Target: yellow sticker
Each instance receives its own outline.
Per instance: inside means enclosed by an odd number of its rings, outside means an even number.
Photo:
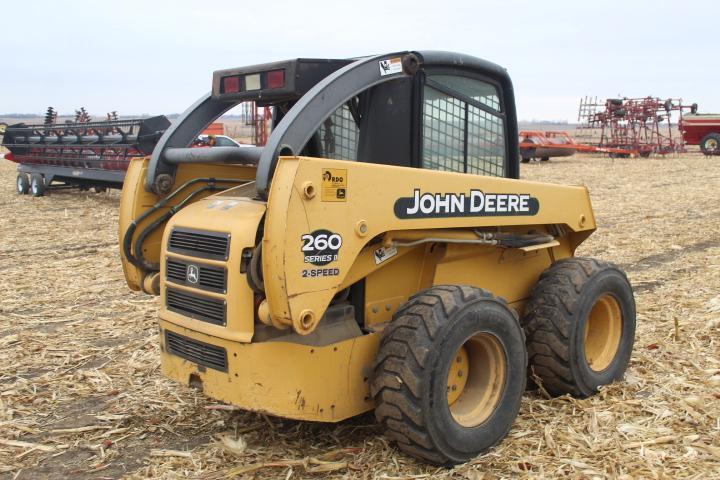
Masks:
[[[345,202],[347,198],[347,169],[323,169],[322,174],[322,183],[321,200],[327,202]]]

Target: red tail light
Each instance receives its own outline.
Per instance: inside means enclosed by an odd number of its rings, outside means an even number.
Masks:
[[[284,87],[285,83],[285,69],[277,70],[267,72],[267,88],[271,89]]]
[[[238,76],[233,76],[229,77],[224,77],[222,80],[222,93],[235,93],[239,92],[241,88],[240,77]]]
[[[15,161],[13,153],[7,153],[4,155],[4,159],[11,161]]]

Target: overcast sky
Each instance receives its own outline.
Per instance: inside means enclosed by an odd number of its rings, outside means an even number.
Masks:
[[[575,120],[580,96],[637,96],[682,97],[687,103],[698,102],[701,112],[720,112],[720,39],[717,25],[720,18],[720,0],[650,1],[449,1],[296,1],[274,0],[244,1],[54,1],[34,0],[30,2],[4,2],[0,10],[0,33],[4,42],[0,59],[0,112],[41,113],[50,104],[63,114],[83,105],[95,115],[116,109],[120,114],[165,114],[181,112],[211,87],[212,70],[300,57],[349,57],[403,50],[450,50],[481,57],[507,67],[514,81],[519,119]]]

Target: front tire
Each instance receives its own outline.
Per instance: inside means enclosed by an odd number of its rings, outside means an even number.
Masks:
[[[552,395],[571,394],[578,397],[586,397],[595,393],[600,386],[609,384],[622,378],[628,366],[633,346],[636,322],[635,303],[632,288],[624,272],[612,264],[587,258],[572,258],[556,262],[542,274],[531,294],[523,321],[526,335],[530,369],[539,377],[543,387]]]
[[[501,441],[506,435],[517,416],[525,387],[527,359],[523,332],[516,315],[504,301],[483,290],[467,286],[435,286],[412,297],[395,316],[384,332],[373,372],[371,391],[376,405],[375,414],[386,434],[405,453],[436,464],[449,465],[466,462]]]
[[[701,139],[699,146],[703,154],[710,156],[711,155],[720,155],[720,134],[716,133],[709,133]]]

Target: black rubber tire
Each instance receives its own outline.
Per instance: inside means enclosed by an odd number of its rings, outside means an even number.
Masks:
[[[107,187],[103,186],[94,186],[93,189],[94,192],[100,194],[100,193],[104,193],[107,191]]]
[[[39,174],[35,173],[30,176],[30,192],[33,197],[39,197],[44,196],[46,191],[46,187],[44,178]]]
[[[703,154],[708,155],[720,155],[720,133],[709,133],[701,139],[699,145],[701,150]],[[713,147],[709,144],[714,144],[715,146]]]
[[[529,163],[531,159],[532,158],[528,158],[522,157],[521,159],[522,163]]]
[[[523,331],[519,323],[517,314],[501,299],[484,290],[468,286],[435,286],[412,297],[395,315],[384,331],[370,384],[371,393],[375,402],[375,415],[389,438],[395,441],[402,452],[432,463],[446,466],[466,462],[500,442],[507,434],[517,416],[526,382],[527,360]],[[495,407],[489,417],[477,426],[465,427],[456,422],[447,404],[447,379],[450,366],[459,347],[469,338],[477,333],[489,333],[501,344],[505,357],[505,382]]]
[[[541,157],[540,160],[544,162],[546,162],[550,160],[550,157]]]
[[[532,291],[523,320],[523,324],[527,338],[527,347],[529,358],[529,370],[539,377],[544,388],[552,395],[571,394],[578,397],[586,397],[595,393],[600,386],[609,384],[622,378],[628,365],[633,347],[636,322],[636,311],[633,290],[624,272],[615,265],[588,258],[572,258],[558,261],[545,271]],[[599,298],[607,294],[614,298],[620,309],[622,321],[621,334],[617,349],[609,365],[600,372],[591,369],[585,355],[585,329],[591,310]]]
[[[27,194],[30,188],[30,182],[26,173],[18,173],[17,177],[16,186],[16,190],[19,195],[23,195]]]

